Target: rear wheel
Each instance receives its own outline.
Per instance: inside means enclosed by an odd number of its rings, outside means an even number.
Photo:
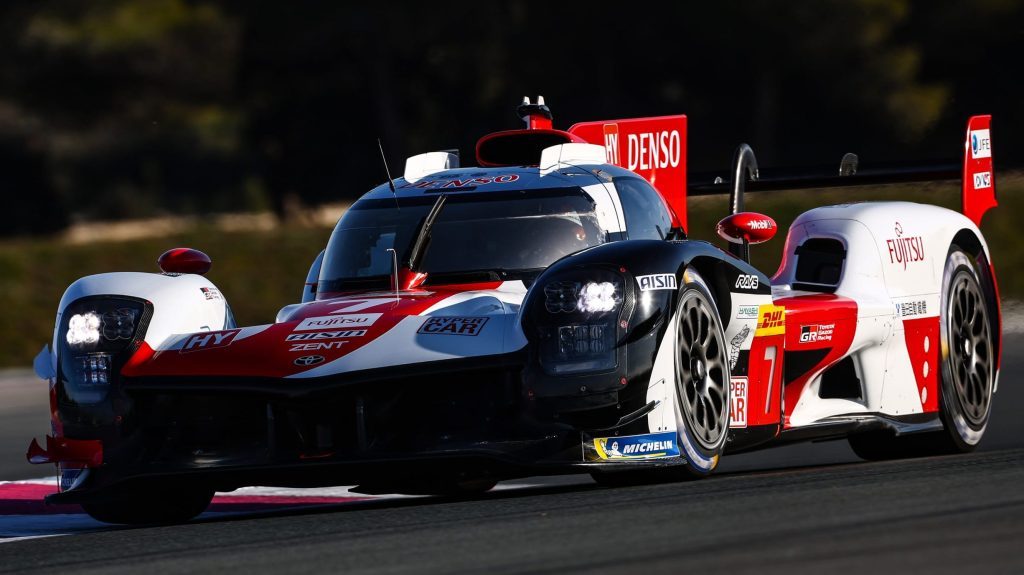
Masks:
[[[725,344],[725,334],[711,295],[695,272],[688,272],[692,280],[681,290],[674,326],[676,342],[675,369],[675,410],[681,456],[685,458],[687,465],[670,465],[623,471],[595,471],[591,475],[599,484],[613,486],[700,478],[709,474],[717,465],[726,443],[729,423],[730,389],[730,373]]]
[[[865,459],[886,459],[965,452],[975,450],[985,431],[991,410],[995,376],[995,349],[987,299],[979,281],[978,271],[972,260],[955,244],[951,250],[944,270],[940,311],[941,371],[940,416],[944,430],[900,437],[881,432],[851,436],[850,443],[856,454]]]
[[[153,486],[147,489],[138,489],[126,494],[122,494],[115,500],[87,503],[82,504],[83,509],[96,520],[108,523],[137,525],[144,524],[163,524],[182,523],[190,520],[202,513],[209,505],[215,493],[210,488],[193,486],[185,487],[165,487]]]

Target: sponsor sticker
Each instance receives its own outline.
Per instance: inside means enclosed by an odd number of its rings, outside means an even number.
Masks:
[[[759,305],[759,314],[755,336],[758,337],[772,335],[781,335],[785,333],[785,307],[771,304]]]
[[[737,309],[736,319],[753,319],[758,317],[758,305],[740,305]]]
[[[637,276],[636,280],[640,289],[642,292],[654,290],[673,290],[677,288],[676,276],[670,273],[668,274],[656,274]]]
[[[364,329],[360,330],[344,330],[317,332],[312,332],[292,333],[286,336],[286,341],[300,341],[323,340],[329,340],[354,337],[360,337],[366,334],[367,330]]]
[[[970,135],[971,155],[972,159],[987,158],[991,157],[990,129],[983,129],[981,130],[971,130]]]
[[[586,449],[585,458],[589,460],[603,460],[608,461],[665,458],[680,455],[675,431],[620,437],[594,438],[592,442],[592,449]]]
[[[833,322],[828,324],[821,324],[801,325],[799,340],[802,343],[810,343],[826,341],[831,341],[835,325]]]
[[[338,349],[348,342],[343,340],[341,341],[335,341],[317,342],[292,344],[289,350],[291,352],[302,352]]]
[[[890,258],[890,263],[899,266],[906,270],[908,263],[924,261],[924,245],[922,236],[908,236],[904,237],[904,230],[901,224],[897,221],[894,226],[895,237],[885,240]]]
[[[748,290],[756,290],[759,286],[759,279],[757,275],[749,274],[740,274],[737,278],[734,288]]]
[[[980,172],[973,175],[974,187],[975,190],[990,188],[991,186],[991,173],[986,171],[987,172]]]
[[[477,336],[487,322],[489,318],[485,317],[459,317],[436,316],[427,318],[427,319],[416,332],[420,334],[443,335]]]
[[[934,296],[920,296],[900,299],[894,302],[896,317],[902,319],[909,319],[923,317],[929,317],[938,315],[938,297]]]
[[[673,167],[679,166],[682,159],[682,137],[677,129],[653,132],[633,133],[627,135],[628,167],[631,171]]]
[[[367,314],[342,314],[307,318],[298,323],[292,331],[322,331],[330,329],[349,328],[359,328],[368,327],[372,325],[381,317],[382,313],[369,313]]]
[[[421,180],[414,183],[407,183],[399,187],[399,189],[409,188],[420,189],[454,189],[479,186],[480,185],[513,183],[519,179],[519,174],[504,174],[496,176],[474,177],[472,175],[462,178],[452,179],[448,178],[433,180]]]
[[[732,377],[730,383],[730,395],[731,399],[730,420],[729,428],[747,428],[748,386],[748,377]]]
[[[214,287],[201,287],[200,290],[203,294],[206,300],[215,300],[222,299],[222,296],[218,289]]]
[[[320,355],[310,355],[297,358],[293,361],[294,365],[302,367],[307,367],[311,366],[316,365],[325,361],[325,357]]]
[[[189,336],[179,351],[185,353],[229,346],[240,331],[240,329],[233,329],[231,330],[197,333]]]
[[[614,165],[620,165],[619,150],[619,134],[618,125],[614,123],[606,123],[602,128],[607,162]]]
[[[729,355],[730,368],[735,368],[738,361],[741,349],[743,344],[749,335],[751,330],[749,325],[744,325],[742,329],[731,339]]]

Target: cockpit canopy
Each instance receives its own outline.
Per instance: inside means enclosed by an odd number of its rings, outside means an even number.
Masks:
[[[438,284],[520,278],[538,273],[563,256],[603,243],[608,239],[596,216],[594,202],[578,185],[537,189],[450,193],[430,232],[430,238],[417,271],[428,273],[428,283]],[[320,274],[318,291],[325,293],[364,289],[385,289],[389,287],[393,264],[390,249],[396,251],[399,268],[408,262],[411,248],[427,216],[443,189],[414,196],[368,197],[355,202],[339,221],[328,244]]]

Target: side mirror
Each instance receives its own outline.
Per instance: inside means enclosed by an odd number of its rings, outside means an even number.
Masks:
[[[776,222],[770,217],[759,213],[751,212],[739,212],[723,219],[716,225],[716,232],[720,237],[733,244],[758,244],[773,239],[778,229]]]
[[[170,274],[197,274],[202,275],[208,272],[212,266],[212,261],[208,255],[198,250],[187,248],[174,248],[163,253],[157,260],[158,265],[162,272]]]
[[[300,302],[304,303],[315,301],[317,292],[319,277],[323,261],[325,250],[322,250],[316,257],[310,267],[304,285]]]

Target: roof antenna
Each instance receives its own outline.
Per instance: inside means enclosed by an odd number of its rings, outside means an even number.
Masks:
[[[400,210],[400,205],[399,207],[396,189],[391,175],[382,146],[381,140],[379,137],[377,140],[379,149],[388,180],[389,187],[395,199],[396,204],[396,208]]]

